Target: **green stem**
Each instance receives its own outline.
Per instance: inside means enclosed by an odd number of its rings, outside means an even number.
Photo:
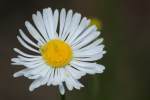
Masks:
[[[63,95],[59,95],[61,96],[61,100],[66,100],[66,98],[65,94]]]

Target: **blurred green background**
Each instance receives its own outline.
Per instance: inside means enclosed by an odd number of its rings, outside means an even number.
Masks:
[[[0,58],[0,100],[60,100],[59,93],[56,87],[49,87],[45,86],[37,89],[33,92],[29,92],[28,88],[31,82],[32,81],[22,77],[21,78],[13,79],[12,74],[21,68],[10,65],[10,58],[15,56],[15,55],[12,49],[14,47],[18,47],[20,46],[16,38],[18,32],[18,28],[24,28],[24,20],[32,20],[31,15],[37,11],[47,7],[52,7],[53,9],[60,8],[72,9],[75,11],[82,13],[83,16],[95,17],[101,20],[103,24],[102,31],[102,37],[104,37],[104,43],[106,46],[107,53],[104,58],[100,60],[100,63],[104,64],[106,67],[104,74],[85,77],[80,80],[86,86],[80,90],[74,90],[71,92],[67,91],[66,98],[68,100],[150,100],[150,61],[149,54],[150,48],[150,0],[0,0]]]

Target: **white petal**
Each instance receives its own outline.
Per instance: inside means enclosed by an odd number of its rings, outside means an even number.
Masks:
[[[103,40],[103,38],[99,39],[98,39],[90,44],[86,46],[79,50],[88,50],[97,46],[101,44]]]
[[[72,78],[72,77],[68,72],[68,76],[66,78],[65,82],[68,89],[71,90],[73,89],[73,87],[77,89],[81,89],[79,88],[84,87],[78,80]]]
[[[59,33],[59,37],[63,36],[62,35],[63,30],[64,28],[66,16],[66,10],[63,8],[60,13],[60,22]]]
[[[16,58],[12,58],[11,61],[16,63],[21,61],[19,60],[21,59]]]
[[[74,57],[75,60],[84,61],[94,61],[102,58],[103,57],[103,53],[100,53],[93,55],[90,57],[85,56],[87,57],[83,56],[85,57],[81,56],[83,57]]]
[[[19,77],[25,75],[23,74],[30,70],[31,69],[25,68],[27,69],[24,69],[13,74],[13,77],[16,77],[14,78]]]
[[[29,59],[28,62],[26,59],[28,58],[24,59],[20,58],[20,55],[19,58],[13,58],[10,60],[14,63],[12,64],[23,65],[28,68],[33,68],[44,65],[46,63],[42,60],[38,59],[37,60],[31,59],[31,62],[30,60],[29,62],[30,58]]]
[[[17,38],[21,45],[28,49],[29,50],[33,51],[34,52],[39,53],[39,51],[33,48],[26,43],[25,43],[18,35]]]
[[[97,66],[97,73],[103,73],[105,69],[105,67],[103,65],[97,64],[96,68]]]
[[[39,66],[45,65],[45,61],[44,63],[41,59],[41,61],[38,61],[34,62],[36,61],[32,62],[19,62],[26,67],[31,68],[35,68]]]
[[[64,82],[65,76],[65,72],[64,68],[60,68],[59,70],[60,74],[60,81],[63,82]]]
[[[33,68],[26,72],[24,75],[26,77],[33,75],[37,75],[38,74],[42,76],[45,76],[43,75],[47,72],[47,68],[44,66],[38,66],[40,67]]]
[[[74,46],[76,45],[84,39],[87,35],[96,31],[97,29],[95,25],[92,26],[87,29],[74,41],[73,42],[71,45]]]
[[[70,66],[69,66],[67,67],[66,68],[66,69],[71,75],[74,79],[79,79],[83,76],[87,74],[86,73],[78,70]]]
[[[42,60],[28,61],[22,60],[22,58],[13,58],[10,60],[14,63],[12,64],[23,65],[28,68],[33,68],[44,65],[45,63],[46,62]]]
[[[78,69],[80,69],[84,71],[84,70],[88,72],[86,73],[93,74],[98,73],[102,73],[105,68],[103,65],[98,64],[94,63],[85,62],[73,60],[72,59],[71,64],[72,66]]]
[[[19,29],[20,34],[23,39],[30,44],[38,48],[40,47],[27,37],[21,29]]]
[[[58,76],[59,82],[57,83],[62,83],[64,80],[62,73],[64,72],[61,70],[65,68],[58,68]]]
[[[71,90],[69,91],[73,90],[73,87],[72,82],[69,78],[70,76],[69,72],[65,69],[64,76],[65,74],[64,82],[65,80],[66,86],[68,89],[69,90]]]
[[[96,64],[94,63],[84,62],[73,60],[70,62],[73,64],[75,64],[83,67],[92,68],[93,64]]]
[[[73,90],[72,82],[68,79],[65,80],[66,86],[68,89],[69,90],[71,90],[69,91]]]
[[[83,41],[78,44],[79,45],[73,46],[73,49],[78,49],[83,47],[84,46],[85,46],[97,38],[100,34],[100,32],[95,32],[90,34],[82,40]]]
[[[59,13],[57,9],[54,11],[54,29],[55,33],[57,32],[58,22],[59,17],[58,19],[59,16]]]
[[[47,84],[49,87],[51,85],[54,79],[54,73],[55,69],[51,68],[51,73],[48,81]]]
[[[66,41],[69,42],[76,30],[79,25],[80,20],[81,18],[81,14],[77,13],[75,13],[72,19],[72,22],[69,29],[71,30],[68,31],[69,35],[70,36],[68,36]]]
[[[53,83],[52,81],[52,85],[56,85],[55,86],[60,84],[61,83],[60,74],[61,74],[59,70],[59,68],[57,69],[55,69]]]
[[[20,65],[21,65],[23,64],[13,62],[13,63],[10,64],[13,65],[17,65],[15,66]]]
[[[33,14],[32,17],[33,20],[37,28],[41,33],[41,34],[44,38],[47,42],[49,40],[48,35],[46,31],[46,30],[42,16],[42,14],[38,11],[37,10],[37,15]]]
[[[93,70],[87,68],[83,68],[79,66],[72,64],[73,67],[79,70],[87,73],[92,75],[96,73],[96,72],[97,71]]]
[[[50,27],[50,24],[48,18],[49,20],[47,13],[47,9],[43,9],[43,18],[46,29],[48,36],[49,39],[52,39],[51,31],[49,27]]]
[[[91,57],[96,54],[100,54],[99,53],[103,54],[103,51],[104,45],[99,45],[101,46],[97,46],[88,50],[78,50],[74,51],[74,57]],[[84,53],[83,54],[83,52],[84,52]]]
[[[71,65],[75,68],[81,71],[91,74],[96,74],[96,69],[94,63],[93,65],[88,63],[84,63],[80,61],[78,61],[78,62],[74,60],[75,61],[71,61]]]
[[[46,83],[48,82],[51,72],[50,68],[45,76],[43,76],[44,78],[42,81],[42,85],[48,84]]]
[[[55,26],[54,22],[53,13],[51,8],[47,8],[46,11],[47,9],[47,14],[49,25],[50,31],[50,35],[51,33],[52,38],[56,38],[55,35],[56,33],[54,29],[54,24]]]
[[[40,86],[45,85],[48,81],[50,74],[51,71],[49,70],[48,69],[44,76],[41,77],[37,79],[30,85],[29,90],[32,91],[36,88],[38,88]]]
[[[68,31],[70,27],[71,21],[72,21],[73,11],[71,10],[69,10],[67,14],[65,23],[64,28],[62,35],[60,35],[60,38],[63,40],[65,40],[69,33],[68,32]]]
[[[18,58],[20,58],[21,61],[37,61],[42,60],[42,57],[41,56],[33,58],[29,58],[22,56],[19,55]]]
[[[29,92],[30,90],[31,92],[35,89],[41,86],[41,80],[44,78],[39,78],[35,80],[31,83],[31,84],[29,88]]]
[[[64,95],[65,93],[65,89],[63,84],[62,82],[59,86],[59,90],[61,95]]]
[[[17,53],[18,53],[23,56],[28,57],[37,57],[39,56],[32,55],[25,53],[20,50],[16,48],[12,49]]]
[[[33,76],[29,76],[28,79],[37,79],[41,77],[40,75],[31,75]]]
[[[90,20],[86,20],[88,19],[85,17],[81,20],[81,22],[79,26],[77,30],[76,28],[76,32],[73,34],[71,35],[74,35],[70,38],[69,42],[71,45],[73,41],[81,34],[90,23]]]
[[[46,77],[48,74],[49,70],[49,66],[45,64],[46,65],[42,65],[46,67],[37,74],[42,75],[40,76],[46,78]]]
[[[35,40],[37,40],[40,44],[41,45],[45,43],[44,39],[43,39],[37,31],[33,26],[34,25],[29,24],[31,23],[27,21],[26,20],[25,25],[27,28],[29,32]]]

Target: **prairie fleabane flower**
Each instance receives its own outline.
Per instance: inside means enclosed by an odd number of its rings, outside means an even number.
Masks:
[[[102,21],[97,18],[91,18],[91,25],[96,25],[98,29],[102,29],[103,26]]]
[[[102,58],[105,53],[104,49],[104,45],[102,43],[103,39],[98,37],[100,34],[95,25],[90,26],[90,20],[85,17],[81,18],[81,13],[75,13],[74,15],[72,10],[67,11],[63,8],[60,13],[56,9],[53,13],[50,7],[43,10],[43,13],[38,12],[32,16],[34,24],[35,24],[36,28],[28,21],[25,22],[25,25],[33,39],[30,39],[21,29],[19,30],[20,34],[16,37],[21,44],[21,45],[30,51],[34,53],[34,54],[25,53],[15,47],[14,50],[19,55],[15,58],[11,59],[13,65],[22,65],[26,67],[26,68],[14,74],[14,77],[24,76],[35,81],[30,85],[29,90],[32,91],[37,88],[43,85],[49,85],[59,86],[60,93],[64,95],[65,91],[64,84],[70,91],[74,88],[79,89],[84,86],[77,80],[83,76],[87,74],[91,74],[102,73],[105,68],[104,66],[96,63],[96,61]]]

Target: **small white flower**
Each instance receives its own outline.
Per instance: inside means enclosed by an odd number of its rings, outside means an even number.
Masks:
[[[47,84],[48,86],[52,85],[59,86],[59,90],[61,94],[65,94],[64,84],[70,90],[74,89],[79,89],[84,86],[77,80],[83,76],[87,74],[91,74],[102,73],[105,68],[104,66],[96,63],[96,61],[102,58],[106,51],[104,51],[104,45],[102,45],[103,38],[99,39],[98,37],[100,34],[95,25],[90,26],[90,20],[85,17],[81,18],[81,13],[75,13],[74,15],[72,10],[69,10],[67,13],[65,9],[61,9],[60,15],[58,9],[52,12],[51,8],[44,9],[42,14],[38,11],[32,16],[34,24],[35,24],[36,28],[28,21],[25,22],[25,25],[33,39],[31,39],[26,35],[24,33],[21,29],[19,30],[20,34],[17,38],[21,45],[35,54],[29,54],[22,51],[16,48],[13,49],[18,54],[17,58],[12,58],[11,60],[13,65],[22,65],[26,67],[26,68],[14,74],[14,77],[24,76],[30,79],[34,80],[29,88],[30,92],[39,87]]]

